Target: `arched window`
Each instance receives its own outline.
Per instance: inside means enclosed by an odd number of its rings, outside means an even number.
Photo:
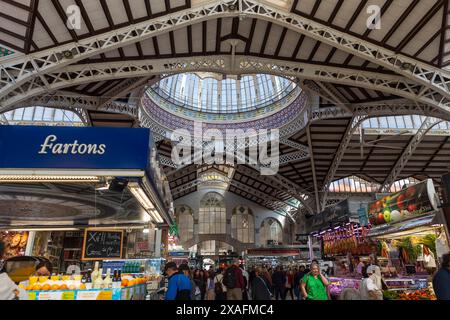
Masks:
[[[254,218],[249,208],[242,206],[238,206],[234,211],[231,220],[231,227],[232,237],[243,243],[254,243]]]
[[[271,242],[273,242],[282,243],[283,235],[281,224],[276,219],[270,218],[263,221],[260,234],[261,236],[261,244],[263,245],[267,245]]]
[[[223,198],[220,194],[213,192],[206,194],[202,200],[200,205],[199,214],[199,234],[226,234],[226,210]]]
[[[200,255],[205,256],[210,256],[219,255],[228,252],[229,250],[233,251],[234,250],[232,246],[226,243],[214,240],[208,240],[200,243],[190,248],[190,251],[198,252]]]
[[[194,223],[192,214],[192,210],[188,207],[183,205],[181,206],[176,208],[176,216],[179,234],[180,238],[182,242],[192,239],[194,235]]]

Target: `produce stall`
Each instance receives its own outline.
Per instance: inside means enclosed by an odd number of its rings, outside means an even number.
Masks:
[[[444,226],[445,222],[438,205],[439,201],[432,180],[430,179],[408,187],[399,192],[391,194],[369,204],[368,217],[373,227],[366,235],[378,242],[378,255],[387,263],[380,265],[386,287],[385,297],[391,299],[404,299],[408,300],[429,299],[434,299],[434,295],[430,281],[433,273],[439,266],[439,257],[448,250],[448,242]]]

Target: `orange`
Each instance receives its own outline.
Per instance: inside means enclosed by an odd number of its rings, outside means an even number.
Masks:
[[[59,286],[59,290],[68,290],[68,286],[65,284],[63,284]]]
[[[135,280],[133,279],[128,281],[128,286],[134,286],[135,284]]]
[[[35,285],[28,285],[26,288],[27,291],[32,291],[34,286]]]
[[[54,284],[54,285],[51,286],[51,290],[56,291],[54,290],[59,290],[59,285]]]
[[[42,290],[46,291],[51,290],[51,286],[48,284],[44,284],[41,289]]]
[[[79,290],[86,290],[86,286],[83,282],[82,284],[80,284]]]
[[[38,284],[34,284],[32,289],[33,291],[37,291],[41,290],[41,286]]]
[[[122,287],[127,287],[128,285],[128,280],[126,279],[122,279]]]

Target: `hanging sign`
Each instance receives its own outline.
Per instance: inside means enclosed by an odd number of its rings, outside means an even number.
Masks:
[[[0,126],[0,168],[7,169],[136,169],[143,170],[147,169],[150,157],[150,129],[136,128],[73,127],[17,126]]]
[[[369,204],[369,220],[372,225],[376,226],[394,223],[416,218],[433,212],[434,211],[438,210],[438,205],[433,180],[429,179],[409,187],[396,193],[391,194]]]
[[[86,229],[85,232],[82,255],[82,260],[103,260],[120,259],[122,258],[123,236],[124,231],[120,230],[96,229]]]
[[[365,208],[361,208],[359,209],[358,210],[358,214],[359,224],[362,226],[367,226],[369,224],[367,212]]]

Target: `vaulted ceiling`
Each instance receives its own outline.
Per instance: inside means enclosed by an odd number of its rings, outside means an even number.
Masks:
[[[400,75],[392,69],[351,53],[342,45],[333,45],[306,32],[301,33],[281,23],[259,16],[236,15],[229,17],[218,14],[129,44],[112,48],[73,62],[72,66],[88,65],[94,67],[102,64],[131,61],[149,61],[165,59],[187,59],[191,57],[230,56],[233,43],[236,55],[282,61],[300,66],[324,66],[361,74],[371,72],[388,77]],[[364,43],[375,45],[433,68],[446,68],[450,63],[449,0],[267,0],[259,1],[295,17],[300,17],[353,37]],[[115,30],[189,10],[194,6],[207,4],[212,1],[187,0],[0,0],[0,44],[15,51],[14,60],[23,55],[33,55],[104,34]],[[351,115],[335,119],[316,121],[309,126],[312,154],[309,160],[295,160],[281,166],[280,174],[312,194],[314,190],[313,168],[320,190],[328,181],[330,170],[352,120]],[[401,155],[401,149],[406,147],[411,140],[411,136],[395,136],[386,143],[399,148],[387,151],[374,147],[359,151],[359,136],[353,136],[332,178],[339,178],[361,173],[367,178],[380,183],[385,180]],[[399,97],[390,92],[369,86],[352,86],[345,82],[334,79],[325,85],[317,80],[313,85],[319,88],[320,99],[317,104],[323,108],[340,104],[361,105],[376,101],[388,102]],[[127,101],[131,92],[159,78],[156,74],[136,76],[123,76],[102,80],[93,79],[80,85],[65,85],[61,90],[84,96],[109,100]],[[421,174],[437,179],[447,170],[450,145],[447,137],[427,136],[398,178]],[[272,208],[267,199],[270,195],[284,202],[291,197],[282,185],[258,176],[251,167],[239,166],[234,174],[235,185],[230,186],[230,191]],[[109,114],[98,110],[89,110],[92,125],[138,126],[131,116]],[[166,170],[173,189],[197,179],[197,168],[191,166],[175,172],[167,166]],[[71,5],[78,5],[81,15],[81,28],[75,31],[68,27],[66,9]],[[380,29],[368,29],[370,5],[377,5],[381,11]],[[304,130],[291,137],[292,141],[308,145],[308,131]],[[165,141],[158,143],[162,155],[170,156],[171,144]],[[195,191],[197,187],[192,185],[177,196],[182,196]],[[296,152],[294,148],[282,145],[282,154]],[[378,140],[384,137],[371,136],[366,139]],[[223,1],[231,4],[235,1]]]

